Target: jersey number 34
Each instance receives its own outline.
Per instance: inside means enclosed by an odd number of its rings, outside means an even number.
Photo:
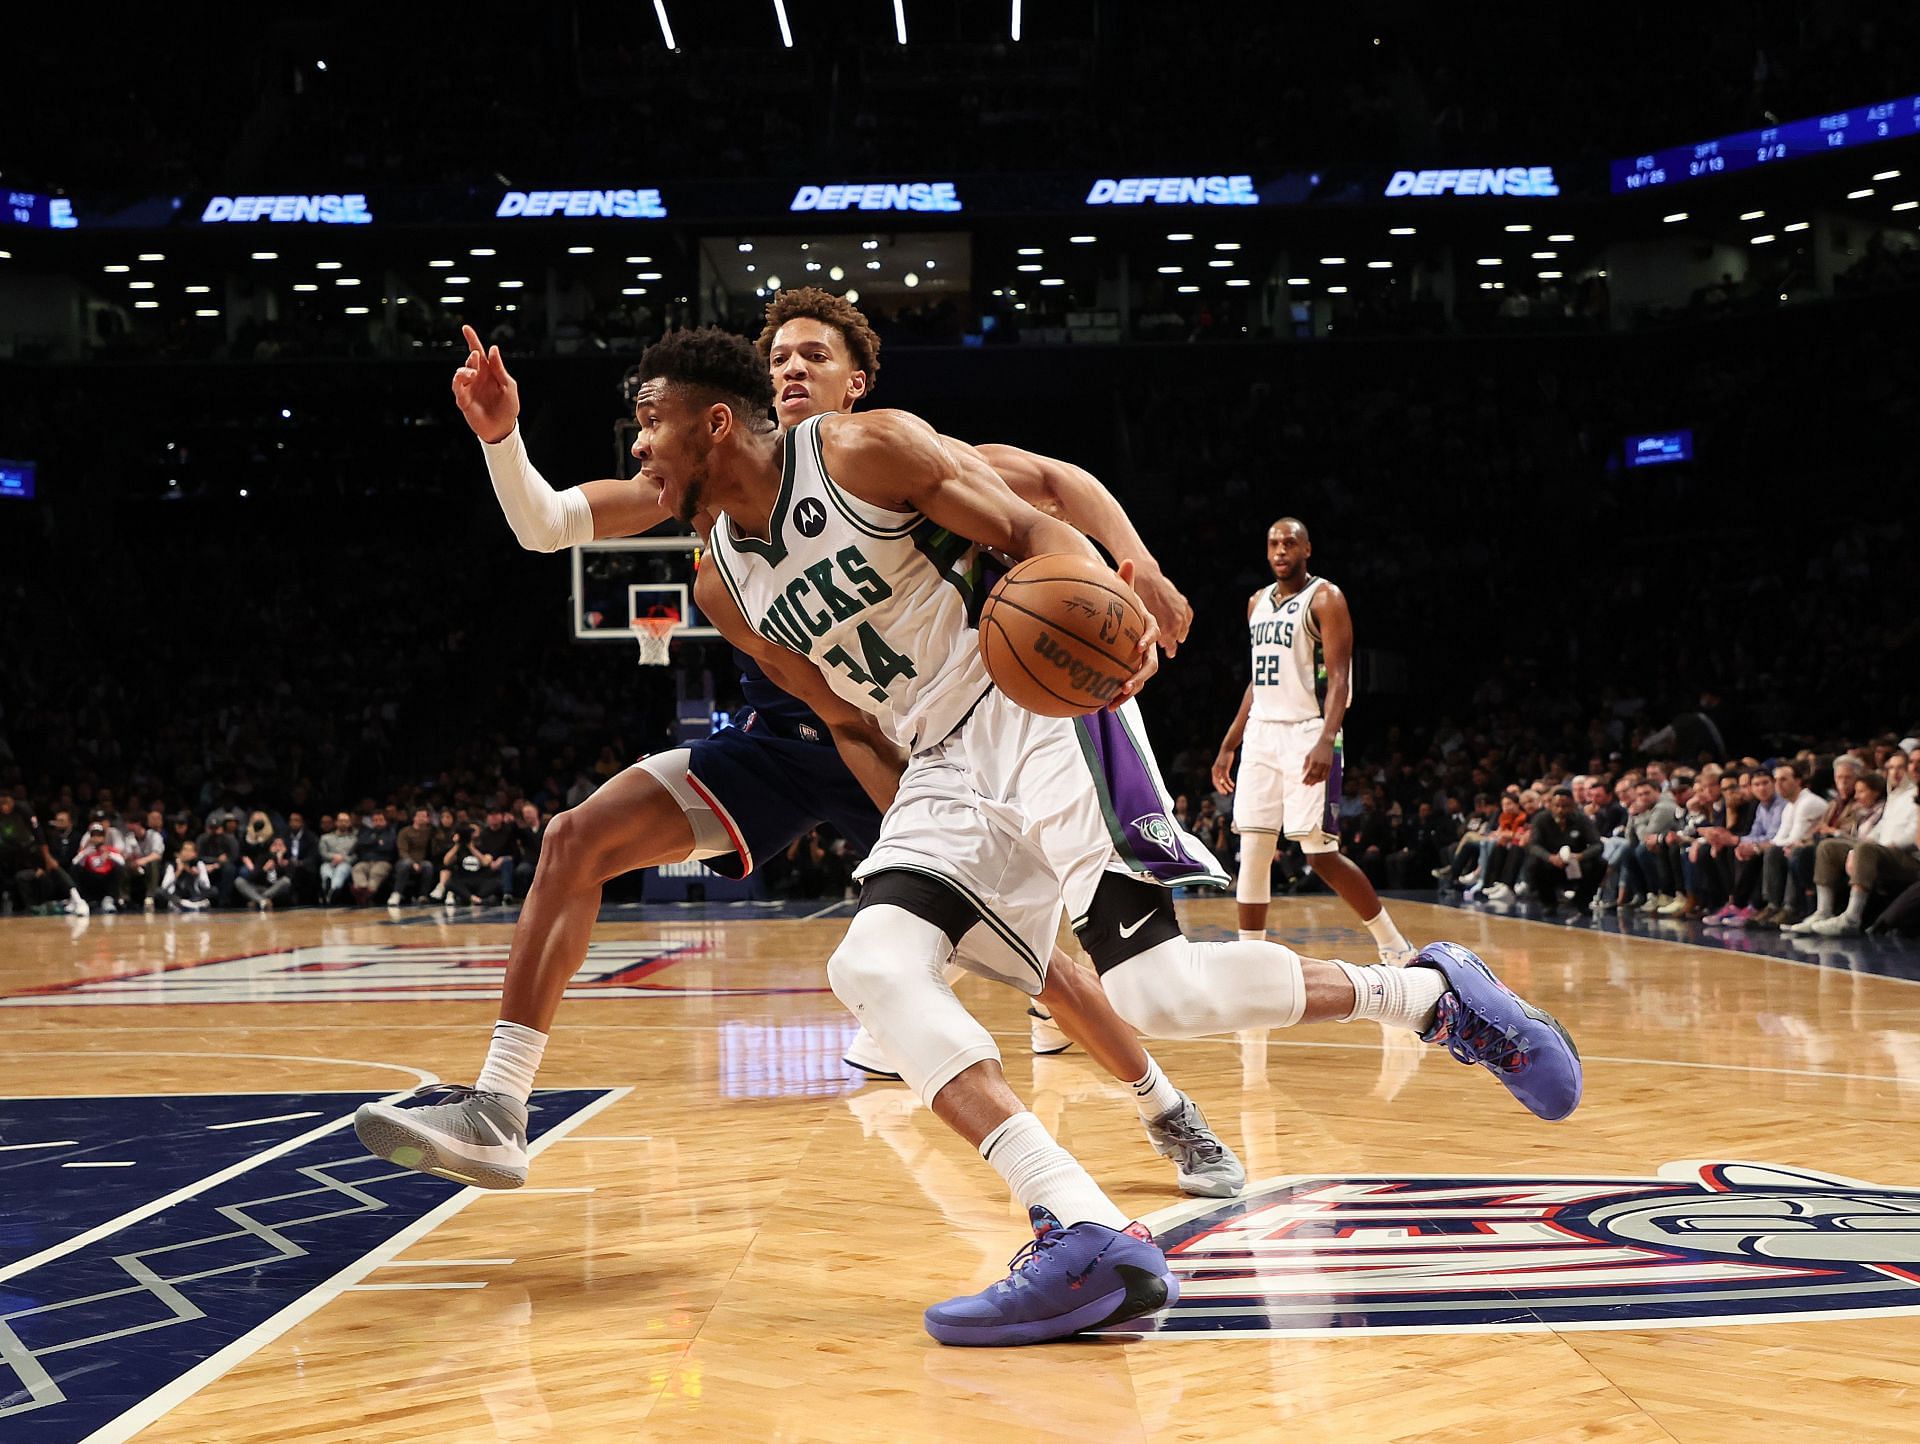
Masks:
[[[917,670],[911,659],[893,651],[870,623],[859,624],[858,635],[866,666],[859,665],[844,647],[836,646],[825,653],[825,661],[846,670],[855,683],[866,687],[875,701],[886,702],[888,695],[886,688],[898,677],[917,678]]]

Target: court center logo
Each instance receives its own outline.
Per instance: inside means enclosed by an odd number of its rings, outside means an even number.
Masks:
[[[1180,1283],[1180,1298],[1164,1312],[1105,1331],[1129,1337],[1252,1338],[1374,1332],[1523,1331],[1683,1327],[1920,1313],[1920,1192],[1793,1167],[1759,1163],[1686,1161],[1666,1164],[1651,1178],[1484,1176],[1295,1177],[1259,1183],[1237,1200],[1186,1205],[1147,1218]]]

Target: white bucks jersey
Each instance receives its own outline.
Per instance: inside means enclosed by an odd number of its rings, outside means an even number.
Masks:
[[[1289,722],[1320,718],[1327,683],[1319,629],[1310,606],[1324,579],[1315,577],[1297,594],[1280,597],[1277,584],[1262,591],[1254,602],[1249,619],[1252,671],[1251,719]]]
[[[709,555],[745,618],[762,636],[814,662],[837,694],[879,719],[895,741],[913,752],[944,738],[990,687],[975,632],[978,574],[976,548],[916,513],[884,510],[852,496],[830,479],[823,464],[817,416],[794,426],[785,437],[783,473],[766,540],[740,535],[732,519],[722,514],[710,534]]]

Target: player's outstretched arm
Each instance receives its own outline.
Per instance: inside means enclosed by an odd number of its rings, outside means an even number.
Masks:
[[[594,539],[607,539],[641,535],[672,519],[669,511],[659,502],[658,488],[636,476],[632,479],[606,478],[582,482],[577,489],[585,499],[592,514]]]
[[[755,658],[775,685],[808,706],[827,724],[840,757],[883,812],[891,805],[906,758],[872,719],[830,689],[816,666],[764,638],[750,626],[723,582],[714,575],[714,564],[701,567],[695,578],[694,599],[698,611],[733,645]]]
[[[1350,694],[1353,635],[1349,608],[1343,592],[1332,582],[1324,582],[1309,605],[1319,630],[1327,681],[1320,740],[1307,755],[1302,775],[1308,786],[1323,781],[1330,775],[1335,741],[1341,729]]]
[[[1058,517],[1099,543],[1113,558],[1135,561],[1134,590],[1160,626],[1160,648],[1171,658],[1186,639],[1194,616],[1187,598],[1172,583],[1116,498],[1096,477],[1077,465],[1003,444],[983,444],[977,447],[943,436],[948,446],[973,452],[995,470],[1016,495],[1044,513]]]
[[[551,553],[596,538],[636,535],[662,523],[668,514],[658,501],[657,489],[635,479],[604,478],[558,492],[539,474],[527,454],[516,422],[521,408],[517,382],[506,368],[499,346],[484,348],[471,325],[462,328],[470,353],[454,374],[452,388],[455,402],[482,445],[497,498],[518,541],[526,549]]]

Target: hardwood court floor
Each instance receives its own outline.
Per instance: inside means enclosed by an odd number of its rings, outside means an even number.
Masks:
[[[59,1410],[93,1406],[102,1437],[161,1441],[588,1440],[1716,1440],[1920,1438],[1920,1318],[1879,1305],[1920,1303],[1920,1193],[1914,1114],[1920,1103],[1920,989],[1904,981],[1398,903],[1409,936],[1458,938],[1571,1026],[1586,1059],[1586,1105],[1564,1125],[1538,1124],[1486,1074],[1362,1024],[1153,1047],[1260,1180],[1306,1175],[1247,1230],[1178,1196],[1120,1089],[1079,1054],[1030,1056],[1020,998],[973,979],[959,990],[1000,1038],[1014,1084],[1124,1206],[1169,1231],[1190,1214],[1189,1306],[1163,1333],[1022,1350],[942,1349],[921,1332],[926,1303],[999,1277],[1025,1231],[998,1178],[897,1084],[856,1085],[837,1060],[850,1027],[823,980],[844,917],[603,923],[584,995],[566,1004],[540,1080],[548,1137],[527,1191],[499,1194],[376,1180],[342,1123],[360,1097],[411,1088],[423,1073],[470,1082],[484,1048],[507,926],[473,918],[297,913],[267,917],[19,919],[0,924],[7,1132],[0,1141],[0,1439],[77,1438]],[[246,1230],[193,1236],[195,1249],[266,1241],[280,1272],[233,1264],[234,1293],[172,1242],[136,1252],[117,1230],[170,1226],[221,1168]],[[1277,927],[1308,953],[1367,955],[1335,901],[1279,903]],[[1659,1203],[1640,1232],[1618,1220],[1604,1236],[1542,1205],[1610,1193]],[[1675,1160],[1745,1160],[1857,1181],[1709,1172],[1707,1183],[1644,1183]],[[1852,1300],[1858,1307],[1790,1322],[1713,1323],[1782,1306],[1777,1288],[1809,1290],[1794,1313]],[[279,1202],[301,1190],[360,1199],[295,1228]],[[174,1280],[115,1291],[59,1272],[105,1250],[111,1277]],[[1183,903],[1190,926],[1231,927],[1231,903]],[[65,1288],[88,1305],[48,1315]],[[1370,1233],[1366,1210],[1399,1199]]]

